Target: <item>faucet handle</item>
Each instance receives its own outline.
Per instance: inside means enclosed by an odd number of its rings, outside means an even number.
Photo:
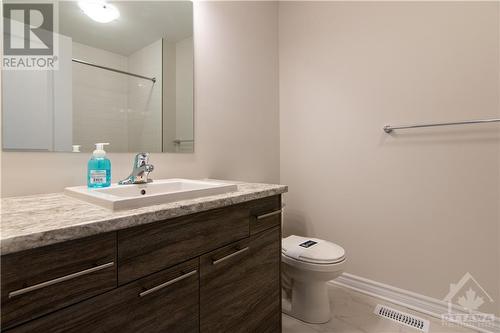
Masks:
[[[143,156],[143,161],[144,163],[140,165],[143,167],[144,167],[145,176],[147,184],[148,183],[153,181],[153,180],[149,178],[149,174],[154,170],[154,166],[151,164],[149,164],[149,153],[141,153],[142,158]]]
[[[135,167],[140,167],[148,164],[149,162],[149,153],[143,152],[136,154],[135,159]]]

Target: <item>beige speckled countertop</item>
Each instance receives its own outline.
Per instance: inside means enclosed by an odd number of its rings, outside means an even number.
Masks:
[[[2,255],[65,241],[135,226],[221,207],[244,202],[287,192],[287,186],[281,185],[246,183],[238,183],[238,191],[224,194],[135,209],[116,212],[69,197],[61,193],[5,198],[1,200],[1,214],[0,243]]]

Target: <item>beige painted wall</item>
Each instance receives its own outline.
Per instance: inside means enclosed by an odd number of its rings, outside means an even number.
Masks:
[[[151,161],[156,167],[152,178],[179,177],[204,177],[269,182],[279,182],[279,147],[277,17],[277,3],[249,2],[240,3],[224,2],[195,2],[194,6],[195,62],[195,154],[152,154]],[[2,191],[4,196],[22,195],[60,191],[67,186],[85,184],[88,154],[52,153],[2,153]],[[131,169],[133,154],[111,154],[113,182],[126,177]]]
[[[499,28],[499,3],[450,2],[446,3],[426,2],[345,3],[339,2],[281,2],[279,13],[281,159],[281,182],[289,185],[285,223],[285,232],[321,237],[339,243],[347,250],[348,272],[440,299],[448,293],[449,283],[458,281],[467,271],[473,274],[498,303],[480,308],[500,315],[500,213],[500,131],[498,125],[485,125],[400,131],[391,136],[384,134],[381,127],[387,123],[394,124],[499,117]]]

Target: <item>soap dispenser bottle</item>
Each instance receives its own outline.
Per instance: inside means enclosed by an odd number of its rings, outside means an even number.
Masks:
[[[110,160],[106,157],[106,153],[104,150],[104,145],[109,145],[109,143],[96,143],[96,148],[93,152],[92,156],[88,163],[87,184],[89,188],[98,188],[109,187],[111,184],[111,164]]]

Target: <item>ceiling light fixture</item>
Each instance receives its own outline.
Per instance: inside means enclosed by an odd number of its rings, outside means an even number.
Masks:
[[[104,1],[92,0],[88,1],[79,1],[78,5],[83,12],[93,20],[100,23],[108,23],[115,20],[120,16],[120,12],[115,6]]]

